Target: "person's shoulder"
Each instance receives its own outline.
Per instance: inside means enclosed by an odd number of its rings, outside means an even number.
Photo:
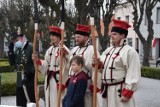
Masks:
[[[88,48],[93,50],[94,46],[93,48],[93,45],[88,45]]]
[[[72,48],[71,51],[72,52],[73,52],[79,48],[79,46],[76,46]]]
[[[53,46],[49,46],[47,50],[52,50]]]
[[[34,44],[28,41],[26,41],[26,45],[27,45],[32,48],[33,48],[33,46]]]
[[[135,54],[133,53],[138,54],[136,50],[132,47],[129,45],[125,45],[124,50],[128,52],[127,53],[131,54]]]
[[[24,47],[24,49],[32,49],[33,46],[32,45],[30,42],[26,41]]]
[[[68,52],[70,52],[70,50],[65,44],[64,46],[65,50]]]
[[[112,45],[111,47],[108,47],[105,51],[104,50],[102,54],[106,54],[107,53],[112,49],[113,49]]]
[[[81,71],[78,76],[78,80],[86,80],[87,82],[87,76],[85,72],[83,71]]]
[[[28,41],[28,46],[31,47],[33,47],[33,44],[29,42]]]
[[[137,52],[136,51],[133,47],[132,47],[129,45],[125,45],[125,48],[128,50]]]
[[[106,51],[110,50],[114,48],[115,47],[111,46],[107,48]]]

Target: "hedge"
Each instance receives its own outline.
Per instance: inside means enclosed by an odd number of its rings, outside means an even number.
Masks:
[[[141,67],[141,73],[142,77],[145,77],[155,79],[159,79],[160,81],[160,68],[146,67]]]
[[[16,87],[16,83],[4,83],[6,84],[2,84],[1,91],[2,89],[1,94],[3,96],[10,96],[15,95],[16,89],[15,85]],[[38,82],[38,84],[43,84],[45,82],[40,81],[42,82]]]
[[[14,71],[15,67],[13,66],[8,66],[10,65],[6,66],[0,66],[0,73],[9,72],[10,72]]]
[[[2,84],[1,88],[2,87],[1,91],[2,89],[1,94],[3,96],[8,96],[15,95],[16,90],[16,86],[15,88],[16,84],[14,83],[4,83],[6,84]]]
[[[5,59],[3,58],[4,59],[0,58],[0,61],[8,61],[8,59],[6,57]]]
[[[15,66],[14,68],[14,66],[10,66],[7,59],[0,59],[0,73],[6,72],[10,72],[14,71]]]

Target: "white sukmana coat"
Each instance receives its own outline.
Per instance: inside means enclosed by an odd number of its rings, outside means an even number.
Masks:
[[[89,87],[89,86],[93,84],[94,76],[94,68],[92,66],[92,59],[94,54],[93,47],[92,45],[88,45],[87,50],[86,47],[81,47],[77,46],[72,49],[71,51],[71,55],[70,59],[72,58],[74,53],[76,54],[74,55],[77,55],[83,57],[84,60],[84,65],[82,69],[83,71],[87,73],[88,69],[89,70],[89,74],[91,77],[92,78],[88,80],[87,90],[85,96],[85,107],[94,107],[92,106],[93,100],[93,94],[90,92]],[[97,81],[99,85],[101,82],[101,75],[102,74],[98,73],[98,79]],[[74,73],[70,70],[69,73],[70,75]],[[97,104],[98,106],[96,107],[100,107],[99,106],[98,102],[97,100]],[[82,55],[83,51],[84,52],[83,56]],[[99,55],[98,51],[97,54]],[[100,86],[97,87],[100,88]]]
[[[129,90],[136,91],[138,87],[139,80],[141,75],[140,72],[140,61],[138,53],[133,48],[128,45],[125,45],[121,50],[118,57],[116,58],[115,59],[113,66],[116,69],[113,69],[113,79],[118,82],[123,80],[123,78],[125,78],[125,82],[122,89],[124,88]],[[118,89],[120,89],[120,85],[114,85],[108,87],[108,98],[103,99],[102,103],[103,107],[135,107],[135,104],[133,96],[132,95],[131,99],[127,102],[126,103],[120,102],[120,97],[118,96],[119,94]],[[110,54],[107,59],[105,64],[104,67],[102,75],[102,79],[104,79],[104,72],[106,68],[106,79],[111,79],[110,75],[110,71],[109,67],[111,67],[111,64],[113,60],[114,54],[118,52],[118,50],[122,47],[114,47],[114,48],[110,53]],[[106,49],[101,56],[101,61],[104,62],[106,55],[113,47],[109,47],[111,48]],[[113,51],[113,55],[112,53]]]
[[[57,54],[57,50],[58,52],[59,47],[57,47],[51,46],[47,51],[45,55],[45,56],[44,60],[41,60],[42,64],[41,67],[39,64],[39,69],[42,74],[46,75],[45,80],[45,85],[44,89],[45,91],[45,95],[46,107],[49,107],[49,101],[50,103],[50,107],[56,107],[57,105],[57,95],[58,91],[57,88],[57,84],[54,78],[52,77],[51,77],[48,88],[47,89],[46,91],[47,79],[47,75],[48,65],[50,65],[49,70],[55,71],[55,67],[54,69],[53,65],[58,65],[58,68],[57,66],[56,71],[60,69],[60,53],[56,61],[56,64],[55,61],[55,57]],[[63,56],[63,63],[62,78],[62,84],[64,85],[68,77],[69,60],[69,58],[70,55],[68,54],[70,53],[69,49],[65,46],[64,45],[65,50],[69,53],[64,56],[66,57],[64,58]],[[61,98],[61,100],[64,96],[64,93],[63,91]],[[48,54],[52,53],[51,60],[50,59],[50,55]],[[58,78],[59,80],[59,75]]]

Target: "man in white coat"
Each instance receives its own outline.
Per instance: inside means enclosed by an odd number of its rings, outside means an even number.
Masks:
[[[94,68],[92,66],[92,58],[94,55],[93,46],[89,44],[90,40],[89,42],[90,31],[90,27],[85,25],[77,24],[75,35],[75,41],[77,46],[75,47],[71,50],[71,55],[70,60],[74,55],[78,55],[81,56],[84,60],[84,65],[82,69],[87,75],[88,77],[88,83],[87,90],[85,96],[85,107],[94,107],[92,106],[93,100],[92,102],[93,98],[92,99],[93,95],[93,82]],[[99,78],[98,82],[100,82],[100,73],[98,73],[98,78],[99,76],[98,80]],[[69,75],[73,75],[73,73],[70,69],[69,74]],[[98,89],[99,92],[100,91],[100,86],[99,89],[99,90],[97,86],[97,91]],[[98,54],[99,56],[99,53]]]
[[[135,107],[135,101],[134,103],[133,93],[137,90],[140,77],[141,76],[140,71],[140,59],[138,54],[135,49],[126,44],[126,38],[128,34],[128,28],[131,26],[125,21],[117,20],[113,19],[113,22],[114,24],[111,31],[111,42],[113,46],[110,47],[103,52],[100,58],[100,62],[99,62],[102,67],[103,71],[102,76],[102,85],[101,89],[103,100],[103,107]],[[92,61],[95,62],[97,61]]]
[[[37,58],[38,67],[41,73],[45,75],[46,75],[45,80],[45,93],[46,107],[56,107],[57,105],[58,84],[59,80],[60,61],[60,47],[61,33],[61,29],[59,27],[53,26],[49,26],[50,34],[51,45],[49,49],[47,50],[45,55],[44,60],[39,59]],[[70,53],[69,49],[65,46],[64,47],[63,65],[62,78],[62,90],[63,94],[65,92],[63,91],[65,87],[65,82],[67,79],[68,78],[69,58],[70,55],[68,54]],[[63,96],[60,98],[63,98],[64,94]]]

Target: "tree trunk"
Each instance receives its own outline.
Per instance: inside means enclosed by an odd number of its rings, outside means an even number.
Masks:
[[[154,33],[153,26],[153,20],[151,19],[153,6],[151,5],[147,5],[146,8],[147,8],[145,12],[146,12],[146,16],[147,16],[148,23],[147,27],[148,27],[147,29],[148,33],[147,42],[146,43],[148,44],[144,44],[144,53],[143,66],[150,66],[149,60],[150,56],[151,46],[153,38]]]
[[[100,43],[102,48],[102,52],[106,49],[110,41],[109,34],[108,36],[109,29],[109,25],[111,21],[111,19],[113,15],[114,14],[110,14],[109,11],[107,14],[106,12],[105,18],[103,22],[104,22],[104,27],[105,25],[104,30],[104,36],[100,39]]]
[[[0,57],[3,58],[5,57],[4,48],[4,37],[2,33],[0,33],[0,42],[1,40],[0,45]]]
[[[158,1],[156,0],[142,0],[140,3],[139,0],[134,0],[136,1],[130,0],[129,1],[132,5],[134,10],[133,15],[134,13],[134,24],[133,22],[134,28],[137,34],[143,45],[144,53],[143,62],[143,66],[150,66],[149,61],[150,54],[152,41],[153,39],[154,33],[153,24],[152,13],[154,8]],[[147,27],[147,31],[148,35],[147,40],[143,36],[139,29],[141,24],[142,24],[142,22],[144,15],[144,11],[146,14],[146,16],[145,16],[147,19],[148,23]],[[137,6],[137,2],[139,6],[138,8]],[[140,10],[140,14],[138,13]]]
[[[143,66],[150,66],[149,62],[150,52],[151,49],[149,45],[146,43],[147,44],[143,44],[143,48],[144,52],[143,50],[144,55],[143,60]]]
[[[70,42],[72,34],[69,30],[67,33],[66,31],[66,36],[67,42],[66,40],[65,45],[69,48],[70,48],[70,44],[71,40]]]

